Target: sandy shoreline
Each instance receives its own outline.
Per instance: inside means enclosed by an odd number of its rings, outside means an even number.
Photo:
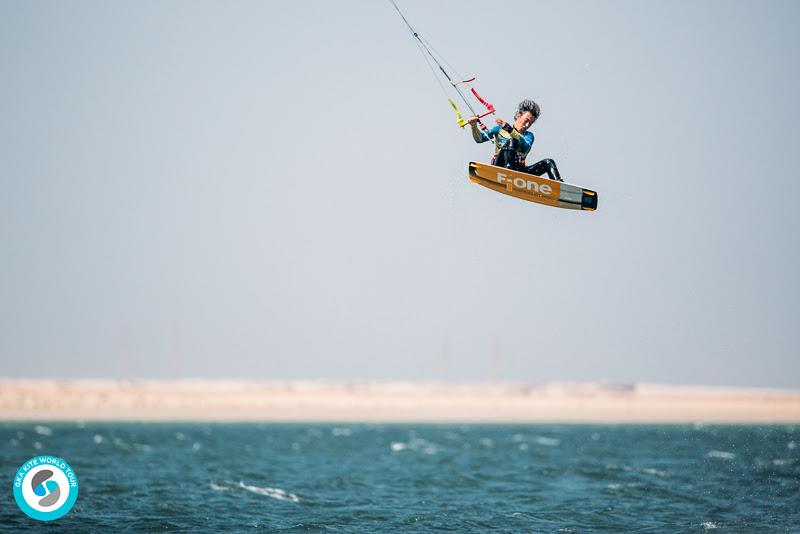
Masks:
[[[791,391],[640,384],[628,386],[613,386],[594,384],[547,384],[535,386],[497,383],[418,383],[396,382],[357,383],[190,380],[157,381],[0,379],[0,421],[50,421],[69,420],[104,421],[176,421],[419,422],[468,422],[483,423],[506,422],[665,423],[800,423],[800,391]]]

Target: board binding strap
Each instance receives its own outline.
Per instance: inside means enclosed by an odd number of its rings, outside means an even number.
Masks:
[[[528,201],[560,208],[593,211],[597,209],[598,197],[595,191],[569,184],[509,169],[476,162],[469,162],[469,179],[473,182],[498,192]]]

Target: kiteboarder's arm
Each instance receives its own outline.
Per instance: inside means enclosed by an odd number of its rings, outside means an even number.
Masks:
[[[482,143],[491,140],[499,131],[499,127],[494,127],[489,130],[479,128],[479,118],[476,116],[472,116],[467,119],[468,124],[470,125],[472,136],[476,143]]]

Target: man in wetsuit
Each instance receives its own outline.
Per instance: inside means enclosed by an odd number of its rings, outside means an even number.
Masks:
[[[510,125],[502,119],[496,119],[497,125],[490,129],[479,128],[478,116],[473,116],[468,119],[474,140],[479,144],[494,139],[495,143],[495,154],[492,159],[492,165],[503,167],[539,176],[547,175],[550,179],[563,182],[555,163],[552,159],[546,159],[529,166],[525,166],[525,159],[532,147],[534,140],[534,134],[528,131],[530,127],[538,118],[540,114],[540,108],[534,101],[525,99],[520,103],[514,117],[514,124]]]

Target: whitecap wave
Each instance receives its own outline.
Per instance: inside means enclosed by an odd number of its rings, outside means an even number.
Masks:
[[[642,487],[642,484],[638,482],[632,482],[628,483],[610,483],[606,485],[607,489],[616,491],[625,488],[637,488]]]
[[[436,454],[439,449],[437,445],[421,438],[416,438],[406,442],[391,442],[390,447],[393,452],[399,452],[405,450],[409,450],[431,455]]]
[[[212,481],[210,484],[211,489],[215,491],[224,492],[231,491],[233,488],[229,486],[218,484]]]
[[[664,477],[668,474],[665,471],[654,468],[643,468],[642,471],[643,473],[652,475],[660,477]]]
[[[718,529],[719,525],[716,523],[709,521],[705,522],[700,525],[706,530]]]
[[[607,470],[616,471],[631,471],[633,468],[629,466],[625,465],[611,464],[606,464],[605,467]]]
[[[713,450],[706,454],[706,457],[711,458],[723,459],[727,460],[731,460],[735,458],[735,454],[730,452]]]
[[[37,434],[50,437],[53,434],[52,429],[46,426],[42,425],[36,425],[34,429]]]
[[[245,484],[242,480],[239,483],[239,487],[253,493],[273,498],[279,500],[285,500],[293,502],[299,502],[300,500],[296,494],[286,491],[280,488],[254,486]]]
[[[560,445],[560,440],[556,438],[552,438],[540,436],[535,436],[532,441],[537,444],[546,446],[550,446],[555,447]]]

